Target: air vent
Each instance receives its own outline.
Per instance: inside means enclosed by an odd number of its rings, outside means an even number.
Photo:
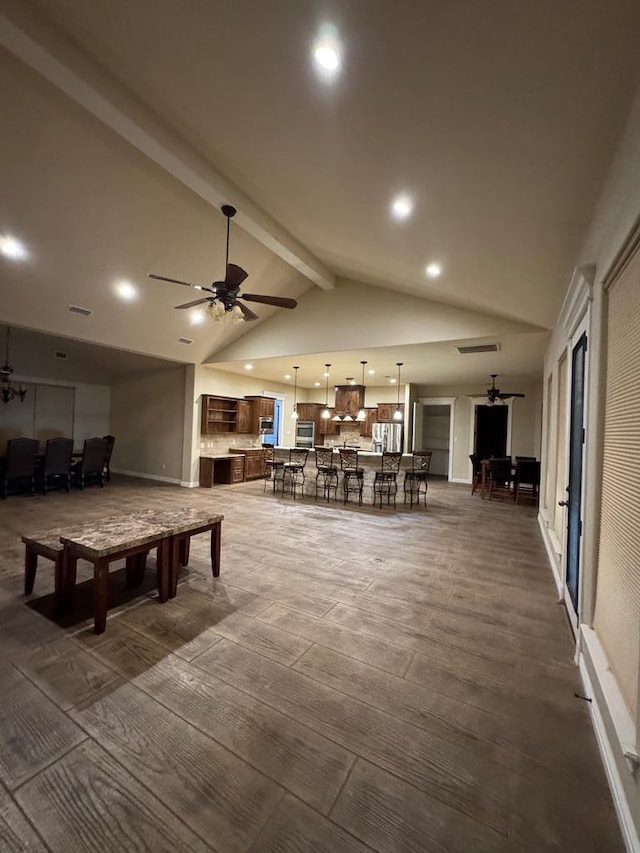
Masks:
[[[86,317],[90,316],[92,312],[90,309],[83,308],[78,306],[73,306],[73,305],[68,308],[69,312],[77,314],[81,316]]]
[[[183,337],[180,337],[177,341],[183,344],[192,344],[194,340]]]
[[[499,344],[494,343],[492,344],[486,344],[466,346],[456,347],[459,353],[463,355],[491,352],[497,352],[500,348]]]
[[[65,360],[69,357],[67,352],[59,350],[54,350],[54,355],[56,359]]]

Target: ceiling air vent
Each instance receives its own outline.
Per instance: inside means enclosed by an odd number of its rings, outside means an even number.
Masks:
[[[497,352],[500,348],[499,344],[494,343],[492,344],[486,344],[455,347],[461,355],[473,354],[491,352]]]
[[[54,355],[56,359],[64,360],[68,359],[68,353],[64,351],[58,350],[54,350]]]
[[[183,344],[192,344],[194,340],[183,337],[180,337],[177,341]]]
[[[83,308],[78,306],[73,306],[73,305],[68,308],[69,312],[77,314],[81,316],[86,317],[90,316],[92,312],[90,309]]]

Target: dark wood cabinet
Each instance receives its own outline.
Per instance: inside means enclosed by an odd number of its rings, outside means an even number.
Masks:
[[[250,406],[250,429],[246,431],[258,435],[260,428],[260,418],[267,417],[274,418],[274,399],[255,395],[245,396],[245,400],[249,402]]]
[[[247,434],[254,432],[252,425],[252,414],[250,401],[244,400],[237,400],[237,412],[236,433]],[[256,428],[255,433],[259,432]]]
[[[265,475],[264,457],[264,453],[262,449],[253,449],[247,448],[241,449],[233,448],[229,448],[230,454],[237,454],[239,459],[243,459],[243,476],[244,480],[249,480],[261,478]]]
[[[237,432],[237,399],[210,395],[202,395],[201,402],[201,434],[213,434]]]
[[[339,435],[341,423],[340,421],[333,421],[332,419],[335,414],[335,409],[331,408],[330,411],[330,416],[328,420],[322,419],[321,424],[321,428],[320,435],[330,436]]]
[[[229,484],[243,482],[244,478],[244,467],[245,465],[244,456],[230,456],[210,457],[200,457],[200,472],[199,483],[201,487],[211,488],[215,484]]]
[[[372,434],[372,425],[378,421],[378,407],[365,409],[366,415],[366,420],[361,424],[360,435],[370,437]]]
[[[397,407],[395,403],[378,403],[377,410],[377,422],[391,422],[395,419],[393,417]],[[404,404],[401,403],[399,407],[404,416]]]
[[[231,459],[231,483],[243,482],[245,479],[245,456],[238,456]]]
[[[335,409],[339,415],[344,415],[349,413],[354,419],[360,409],[364,407],[365,389],[363,385],[340,385],[335,387]]]

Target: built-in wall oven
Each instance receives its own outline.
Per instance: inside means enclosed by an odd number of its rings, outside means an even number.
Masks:
[[[315,431],[315,426],[314,422],[296,421],[295,446],[307,449],[313,449],[314,445]]]
[[[265,435],[272,435],[274,432],[274,420],[273,416],[259,417],[259,430],[260,434]]]

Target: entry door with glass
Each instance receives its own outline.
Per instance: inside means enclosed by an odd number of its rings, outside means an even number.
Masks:
[[[579,624],[579,599],[580,559],[582,528],[581,510],[582,502],[583,454],[585,435],[585,388],[586,366],[587,336],[585,331],[575,345],[572,352],[571,395],[569,435],[569,480],[566,500],[559,503],[567,507],[567,533],[565,577],[567,606],[575,628]]]

